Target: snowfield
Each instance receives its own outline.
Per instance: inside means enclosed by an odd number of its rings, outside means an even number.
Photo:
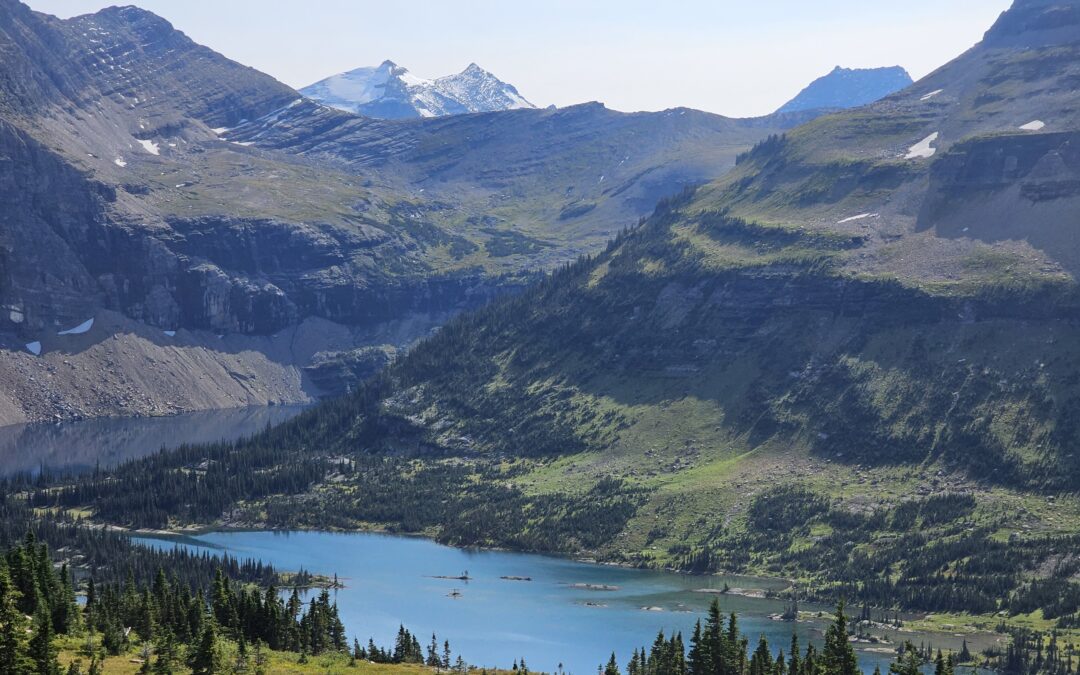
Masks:
[[[160,149],[157,143],[149,140],[145,140],[137,139],[139,144],[142,146],[145,151],[151,154],[156,155],[160,155]]]
[[[932,157],[936,152],[936,148],[931,147],[931,144],[935,142],[939,137],[939,132],[934,132],[915,145],[913,145],[905,156],[905,159],[924,159]]]

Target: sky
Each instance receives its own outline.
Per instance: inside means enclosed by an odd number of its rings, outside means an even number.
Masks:
[[[732,116],[750,116],[771,113],[810,82],[838,65],[849,67],[903,66],[917,80],[974,45],[1012,0],[597,0],[135,0],[134,4],[161,15],[198,42],[297,88],[339,72],[392,60],[420,77],[432,78],[456,72],[475,62],[516,87],[523,96],[540,106],[599,101],[619,111],[656,110],[684,106]],[[65,18],[117,3],[99,0],[27,0],[32,8]]]

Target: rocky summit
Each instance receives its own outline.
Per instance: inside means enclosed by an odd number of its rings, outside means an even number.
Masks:
[[[818,109],[845,109],[857,107],[874,102],[910,85],[913,81],[905,69],[899,66],[879,68],[855,69],[844,68],[837,66],[832,72],[815,80],[792,99],[778,109],[777,113],[786,113]]]

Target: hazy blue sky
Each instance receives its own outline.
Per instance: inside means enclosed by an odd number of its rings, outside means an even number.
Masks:
[[[388,58],[426,78],[461,70],[473,60],[515,86],[536,105],[565,105],[596,99],[619,110],[655,110],[682,105],[737,116],[769,113],[813,79],[840,65],[851,67],[902,65],[917,79],[972,46],[1011,0],[555,0],[137,0],[136,4],[165,17],[197,41],[296,87],[357,66],[375,65]],[[117,3],[98,0],[28,0],[33,8],[66,17]]]

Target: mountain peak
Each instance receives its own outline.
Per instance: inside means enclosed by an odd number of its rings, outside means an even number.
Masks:
[[[416,117],[423,117],[535,107],[518,93],[515,87],[502,81],[473,61],[460,73],[429,80],[414,76],[405,68],[387,59],[377,68],[362,67],[324,79],[300,90],[306,96],[332,107],[372,117],[392,119]]]
[[[909,74],[901,66],[861,69],[852,69],[837,65],[830,73],[815,80],[790,101],[777,110],[777,114],[819,109],[838,109],[858,107],[875,101],[910,85],[913,81]]]
[[[984,36],[984,42],[992,45],[1016,42],[1032,46],[1075,42],[1077,33],[1080,28],[1080,0],[1016,0],[1012,6],[1002,14]]]

